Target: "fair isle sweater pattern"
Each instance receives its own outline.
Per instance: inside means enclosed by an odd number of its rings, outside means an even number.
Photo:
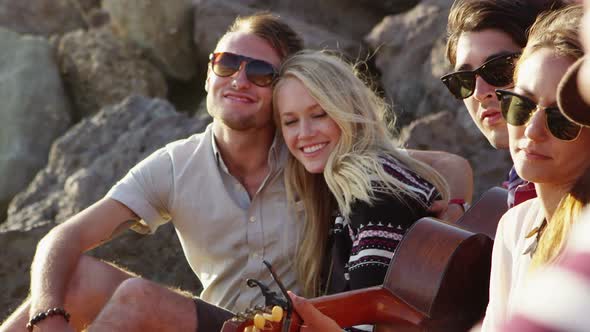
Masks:
[[[379,212],[379,206],[395,197],[390,197],[384,202],[375,203],[378,214],[368,214],[373,217],[381,217],[376,219],[358,218],[347,224],[348,234],[352,243],[351,253],[347,267],[349,272],[371,265],[387,270],[396,248],[409,228],[415,220],[396,220],[395,208],[390,211],[386,207],[383,212],[392,212],[389,216]],[[382,158],[381,161],[385,170],[406,186],[406,189],[414,193],[423,207],[430,206],[438,193],[433,185],[394,161]]]
[[[402,166],[398,163],[388,159],[380,158],[381,161],[385,170],[399,181],[405,184],[407,189],[417,195],[420,202],[426,206],[430,206],[439,194],[433,184],[422,178],[418,175]]]
[[[406,229],[399,225],[395,226],[391,224],[383,225],[380,221],[376,224],[370,222],[366,225],[360,224],[358,231],[351,227],[347,227],[349,236],[352,241],[352,246],[351,253],[348,264],[348,271],[361,268],[366,265],[380,265],[387,268],[397,246],[404,236]]]
[[[348,259],[344,267],[344,277],[350,289],[358,289],[378,285],[382,283],[395,250],[410,226],[418,219],[427,215],[427,209],[440,194],[433,185],[395,160],[382,158],[381,162],[385,170],[403,184],[407,190],[413,193],[414,197],[402,193],[401,199],[389,193],[378,193],[376,202],[370,204],[363,202],[356,202],[353,206],[351,214],[347,220],[340,215],[336,217],[333,229],[334,238],[341,237],[341,240],[335,239],[335,245],[348,252]]]
[[[328,293],[332,293],[365,288],[382,284],[391,260],[398,245],[408,229],[416,220],[427,215],[427,209],[440,194],[432,184],[406,168],[395,160],[381,158],[381,162],[385,170],[403,184],[415,197],[403,193],[401,199],[389,193],[377,193],[377,200],[372,204],[361,202],[354,203],[351,214],[347,220],[341,215],[336,213],[331,232],[331,243],[332,267],[336,273],[329,278],[328,285]],[[373,331],[373,325],[361,325],[345,329],[345,331]]]

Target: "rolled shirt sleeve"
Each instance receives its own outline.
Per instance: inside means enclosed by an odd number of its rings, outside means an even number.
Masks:
[[[169,207],[171,206],[174,181],[173,182],[172,166],[171,159],[165,147],[158,150],[136,165],[119,181],[118,181],[105,196],[120,202],[129,208],[142,219],[141,223],[149,228],[150,233],[155,232],[158,227],[166,223],[171,219]]]

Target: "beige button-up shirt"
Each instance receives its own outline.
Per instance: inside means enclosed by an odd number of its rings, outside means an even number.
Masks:
[[[268,160],[270,172],[252,200],[245,189],[229,172],[216,148],[211,125],[204,132],[169,144],[154,153],[137,165],[107,193],[107,197],[120,201],[142,218],[142,222],[153,232],[161,225],[169,221],[173,223],[189,264],[204,286],[201,299],[234,311],[243,310],[256,304],[264,304],[260,289],[247,287],[245,280],[253,277],[276,288],[262,261],[266,260],[271,263],[287,288],[296,291],[301,291],[296,283],[295,256],[304,222],[300,211],[291,211],[287,204],[283,173],[283,167],[288,151],[278,137],[270,148]]]

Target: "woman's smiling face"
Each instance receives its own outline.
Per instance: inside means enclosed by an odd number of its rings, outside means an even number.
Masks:
[[[277,88],[275,104],[278,109],[281,130],[286,144],[291,153],[305,168],[309,173],[322,173],[330,156],[341,136],[341,130],[337,124],[309,93],[305,86],[297,78],[289,77],[281,81]]]

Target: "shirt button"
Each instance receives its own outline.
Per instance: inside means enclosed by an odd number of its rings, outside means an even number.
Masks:
[[[256,217],[255,216],[251,216],[249,219],[249,221],[253,223],[256,222]]]

